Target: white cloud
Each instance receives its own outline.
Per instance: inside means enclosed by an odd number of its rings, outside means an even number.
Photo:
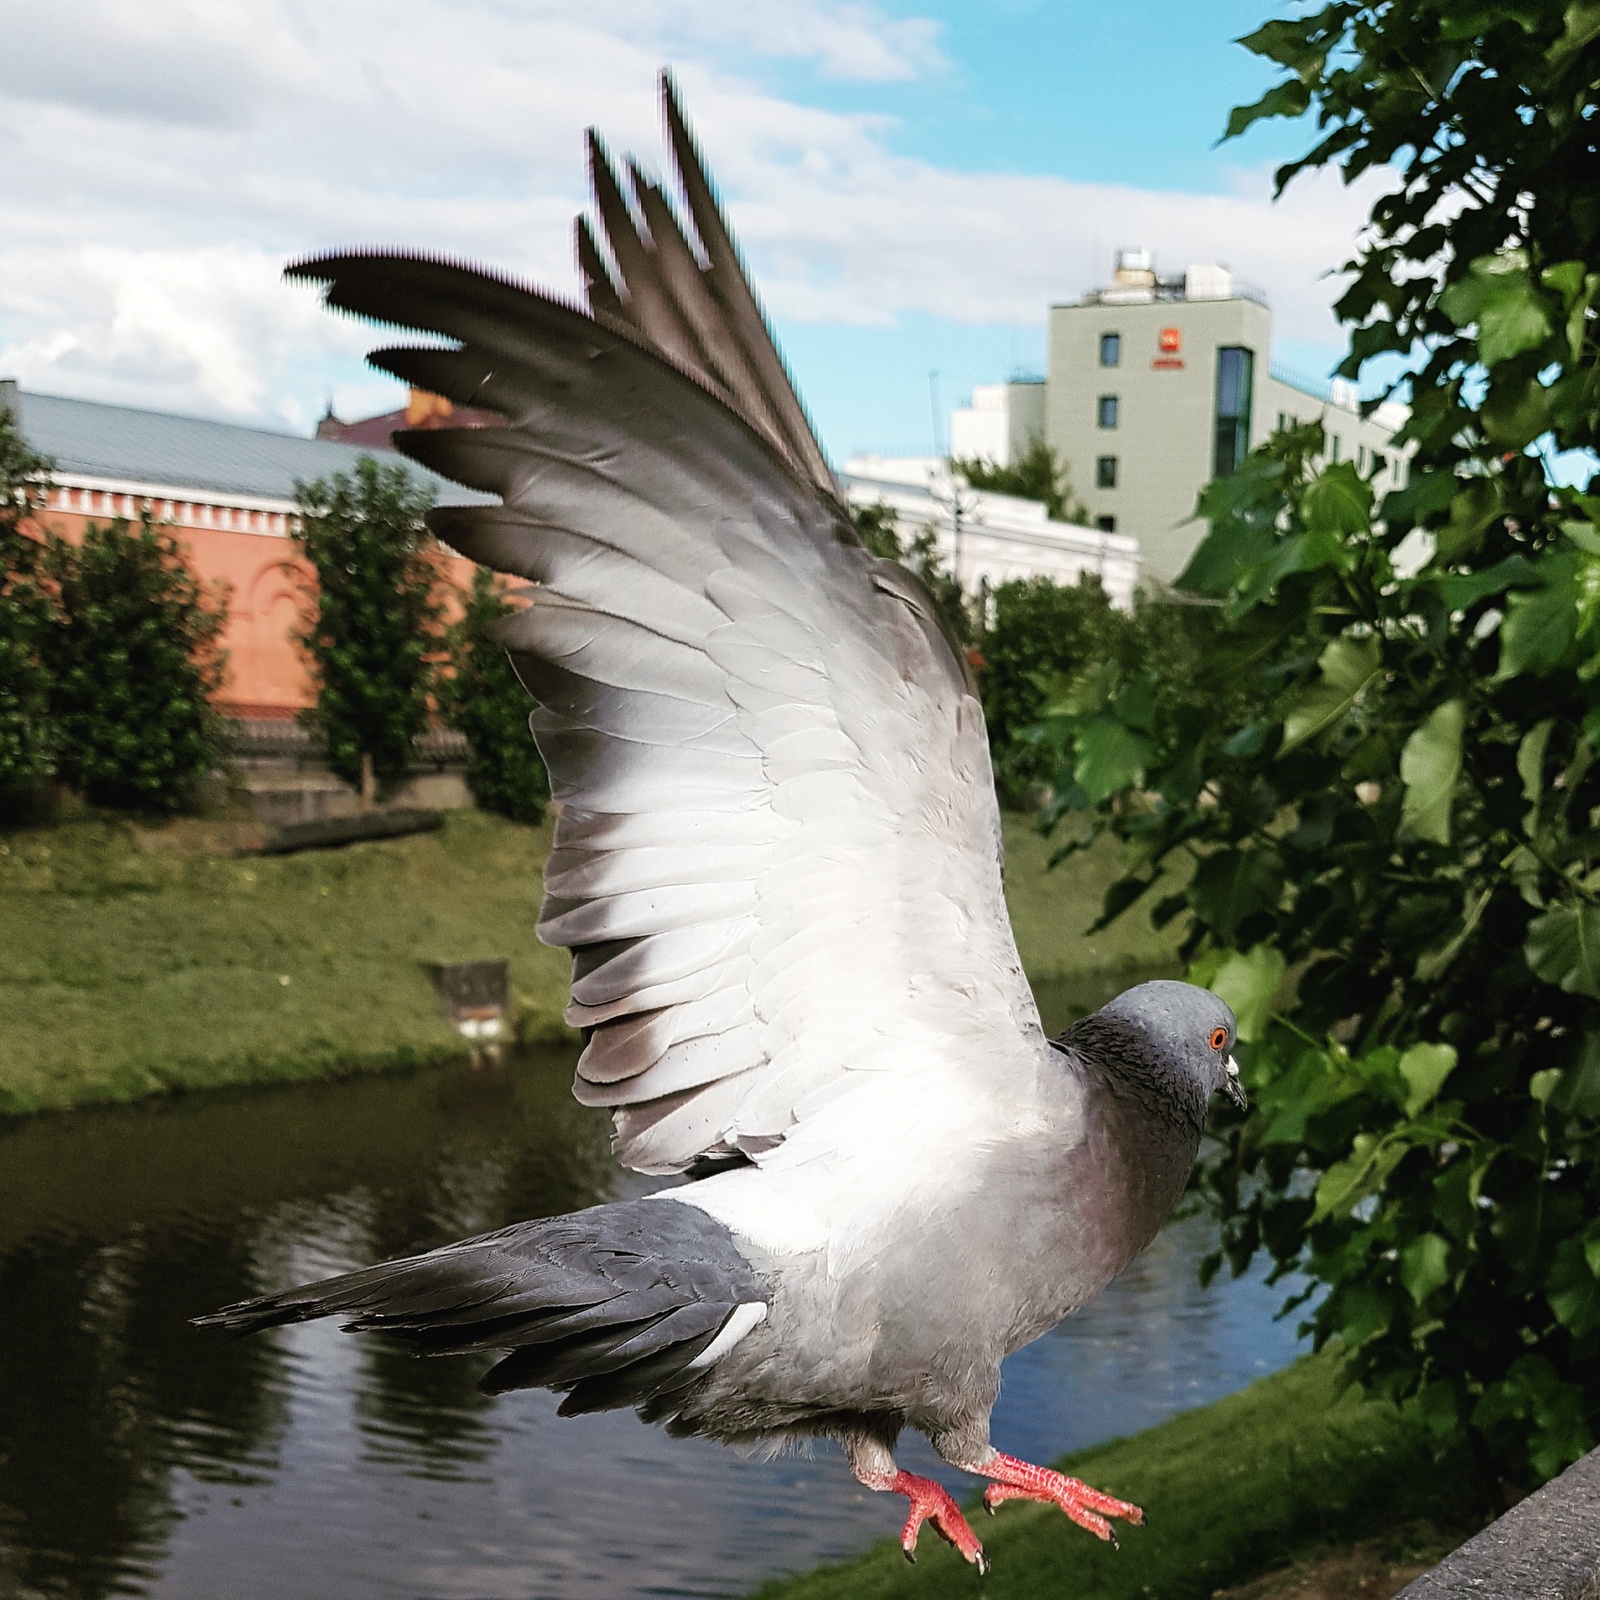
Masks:
[[[1115,245],[1144,242],[1173,270],[1194,259],[1221,259],[1270,291],[1283,338],[1329,341],[1327,262],[1342,260],[1371,195],[1311,179],[1271,207],[1266,172],[1240,173],[1233,193],[1203,197],[1012,174],[955,172],[897,153],[885,118],[805,107],[757,85],[762,61],[794,60],[830,77],[884,82],[947,71],[937,25],[835,0],[775,0],[733,8],[721,0],[499,0],[171,0],[157,7],[126,0],[0,1],[0,371],[38,389],[303,426],[331,385],[342,407],[376,393],[356,364],[367,331],[316,310],[310,295],[279,280],[284,261],[323,248],[397,243],[490,262],[566,293],[574,289],[569,222],[584,198],[580,131],[590,121],[655,165],[661,148],[653,75],[662,61],[673,63],[769,305],[778,318],[872,325],[915,312],[970,322],[1040,323],[1045,306],[1101,279]]]

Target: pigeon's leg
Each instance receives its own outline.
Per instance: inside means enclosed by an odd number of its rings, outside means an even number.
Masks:
[[[851,1470],[858,1482],[875,1491],[903,1494],[909,1499],[909,1513],[901,1534],[901,1545],[908,1561],[914,1562],[919,1530],[925,1521],[983,1574],[988,1572],[988,1562],[980,1543],[951,1495],[938,1482],[897,1469],[890,1449],[880,1439],[854,1433],[843,1441]]]
[[[1056,1505],[1074,1522],[1115,1546],[1118,1538],[1109,1518],[1119,1518],[1138,1526],[1145,1518],[1139,1506],[1113,1498],[1056,1471],[1025,1462],[993,1450],[981,1463],[966,1469],[992,1480],[984,1494],[985,1507],[992,1513],[1005,1500],[1023,1498]]]

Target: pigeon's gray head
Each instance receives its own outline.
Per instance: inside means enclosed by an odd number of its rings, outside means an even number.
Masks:
[[[1136,985],[1069,1029],[1062,1042],[1089,1056],[1114,1075],[1178,1107],[1196,1122],[1203,1122],[1210,1096],[1219,1089],[1242,1111],[1247,1105],[1233,1054],[1237,1025],[1230,1007],[1210,991],[1180,981],[1158,980]]]

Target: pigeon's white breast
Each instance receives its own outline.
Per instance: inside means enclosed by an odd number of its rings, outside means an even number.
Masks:
[[[852,1071],[757,1164],[664,1192],[658,1197],[697,1206],[724,1223],[740,1240],[774,1261],[826,1253],[831,1274],[843,1275],[859,1254],[875,1255],[902,1230],[955,1203],[983,1181],[988,1159],[997,1146],[1073,1134],[1058,1127],[1060,1108],[1043,1105],[1033,1061],[994,1062],[983,1067],[924,1058],[911,1077],[900,1071]]]

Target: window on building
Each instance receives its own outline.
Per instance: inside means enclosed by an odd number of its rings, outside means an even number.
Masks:
[[[1115,395],[1101,395],[1097,402],[1097,424],[1102,429],[1115,429],[1119,424],[1119,397]]]
[[[1112,533],[1116,532],[1116,519],[1114,515],[1098,515],[1095,520],[1096,527],[1101,531]]]
[[[1107,489],[1116,488],[1118,479],[1118,457],[1110,455],[1097,457],[1095,465],[1096,488]]]
[[[1341,441],[1338,435],[1332,435],[1330,443],[1331,452],[1330,457],[1331,462],[1337,463],[1340,459],[1341,453]]]
[[[1117,367],[1120,363],[1120,333],[1104,333],[1100,336],[1099,347],[1099,362],[1102,367]]]
[[[1253,390],[1253,351],[1244,347],[1220,347],[1218,351],[1213,476],[1218,478],[1230,476],[1238,469],[1248,451]]]

